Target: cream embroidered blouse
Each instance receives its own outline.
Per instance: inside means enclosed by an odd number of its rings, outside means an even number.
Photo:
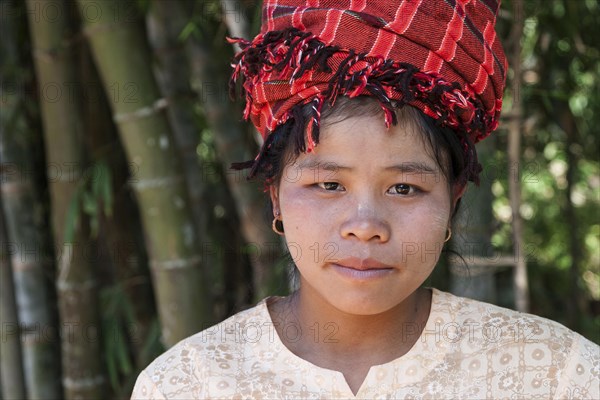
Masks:
[[[556,399],[561,398],[600,399],[600,347],[555,322],[539,317],[456,296],[433,289],[431,312],[421,336],[408,353],[388,363],[372,367],[355,397],[340,372],[321,368],[295,355],[284,346],[274,328],[265,299],[253,308],[239,313],[217,325],[183,340],[151,363],[138,377],[132,399],[446,399]],[[293,325],[282,330],[292,338],[317,332],[301,332]],[[335,330],[321,329],[319,340],[334,340]]]

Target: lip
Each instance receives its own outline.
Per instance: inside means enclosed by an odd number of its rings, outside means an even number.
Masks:
[[[380,262],[374,259],[369,258],[367,259],[352,258],[343,259],[331,264],[331,267],[338,273],[347,278],[354,280],[368,280],[380,278],[386,276],[395,269],[391,266]]]
[[[351,269],[360,271],[375,270],[381,270],[392,269],[394,268],[390,265],[385,264],[375,259],[371,258],[362,259],[355,257],[351,257],[339,260],[336,260],[335,264],[339,266]]]

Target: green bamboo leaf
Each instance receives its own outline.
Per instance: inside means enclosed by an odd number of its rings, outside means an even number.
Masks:
[[[141,359],[148,359],[154,354],[164,351],[160,339],[161,331],[161,327],[158,318],[154,318],[151,324],[145,341],[141,350]]]
[[[196,24],[192,21],[191,21],[183,28],[182,32],[179,35],[178,39],[183,42],[188,39],[190,35],[194,34],[198,30]]]
[[[125,339],[126,333],[122,323],[120,321],[126,316],[127,312],[122,306],[127,303],[127,298],[121,285],[117,283],[109,288],[103,293],[106,304],[104,316],[110,323],[111,328],[108,332],[111,337],[109,338],[111,351],[107,352],[107,356],[111,359],[117,372],[127,375],[131,373],[133,367],[130,358],[130,354],[128,350],[128,345]],[[124,308],[131,307],[128,303]]]
[[[96,164],[90,167],[91,172],[88,176],[87,182],[91,188],[91,193],[94,198],[98,198],[99,193],[100,189],[101,173],[101,169],[100,164],[96,163]]]
[[[97,206],[97,201],[93,194],[93,193],[87,191],[82,193],[82,201],[83,211],[88,215],[93,217],[97,212],[98,207]]]
[[[115,344],[116,346],[115,353],[118,363],[121,372],[127,375],[132,372],[132,364],[130,359],[130,355],[128,351],[128,347],[124,340],[125,334],[123,327],[120,325],[119,334],[115,334]]]
[[[64,243],[73,243],[75,229],[78,222],[78,217],[81,210],[80,208],[80,204],[81,190],[76,190],[71,199],[68,207],[65,219],[65,224]]]
[[[85,212],[89,217],[89,220],[91,232],[90,232],[92,237],[97,237],[98,233],[99,224],[97,200],[95,199],[93,195],[88,192],[85,192],[83,198],[83,208]]]
[[[110,286],[103,289],[103,293],[102,295],[104,299],[105,303],[104,312],[105,317],[110,319],[114,319],[117,313],[118,302],[115,301],[114,290],[114,286]]]
[[[114,351],[115,346],[112,337],[111,333],[114,332],[114,320],[106,319],[105,322],[105,333],[104,340],[106,352],[106,358],[107,370],[109,377],[110,382],[113,389],[117,389],[119,385],[118,384],[118,372],[117,361],[114,356]]]
[[[102,164],[101,183],[101,198],[103,202],[105,215],[109,217],[112,216],[113,204],[113,196],[112,177],[110,173],[110,170],[105,163]]]
[[[126,323],[129,324],[135,323],[135,315],[133,307],[130,301],[126,295],[122,285],[118,284],[119,288],[120,298],[120,304],[122,313]]]

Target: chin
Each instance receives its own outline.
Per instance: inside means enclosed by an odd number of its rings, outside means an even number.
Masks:
[[[384,313],[391,310],[405,299],[395,301],[386,296],[383,299],[378,296],[358,296],[344,296],[343,298],[327,299],[332,306],[341,312],[352,315],[368,316],[372,316]]]

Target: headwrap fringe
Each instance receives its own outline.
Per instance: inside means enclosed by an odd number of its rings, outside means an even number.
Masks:
[[[336,68],[328,83],[327,89],[316,95],[320,109],[326,99],[332,106],[339,95],[354,97],[369,94],[378,99],[384,109],[387,126],[396,121],[391,112],[393,103],[412,104],[423,110],[427,115],[456,130],[464,130],[474,143],[484,138],[497,127],[498,113],[488,113],[478,97],[467,88],[462,89],[458,83],[447,82],[439,73],[421,71],[411,64],[360,54],[334,46],[327,46],[314,35],[294,28],[278,31],[272,31],[258,35],[252,42],[239,38],[228,39],[233,43],[238,43],[242,50],[236,55],[232,64],[234,70],[230,82],[230,95],[235,96],[236,81],[242,78],[243,82],[241,96],[246,98],[245,119],[261,111],[257,106],[254,95],[257,85],[282,79],[293,85],[309,71],[331,73],[332,67]],[[263,138],[269,135],[275,127],[290,118],[294,112],[290,109],[275,121],[271,121],[262,134]],[[309,128],[319,124],[319,113],[315,109],[314,118],[310,119]],[[314,148],[311,135],[307,135],[308,149]],[[339,64],[333,55],[346,54]],[[313,99],[298,104],[302,106]]]

